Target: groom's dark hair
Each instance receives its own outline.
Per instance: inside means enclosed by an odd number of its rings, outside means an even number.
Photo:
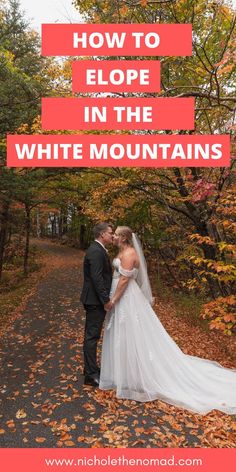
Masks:
[[[101,234],[102,233],[106,231],[109,227],[112,228],[112,225],[110,223],[104,222],[100,222],[96,224],[93,229],[94,238],[97,239]]]

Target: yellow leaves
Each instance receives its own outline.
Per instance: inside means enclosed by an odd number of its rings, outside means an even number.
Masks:
[[[41,120],[41,116],[39,116],[35,118],[31,127],[31,133],[34,134],[40,134],[42,133]]]
[[[23,123],[19,126],[17,130],[17,134],[40,134],[42,133],[41,120],[41,116],[37,116],[34,120],[32,125],[31,126],[27,123]]]
[[[6,431],[4,429],[0,429],[0,434],[5,434]]]
[[[236,268],[234,264],[228,264],[224,262],[216,260],[208,259],[201,257],[191,256],[186,258],[199,268],[205,269],[198,273],[201,275],[209,275],[213,278],[225,282],[232,280],[236,277]],[[230,245],[229,249],[234,250],[234,246]],[[228,245],[224,243],[223,247],[228,247]]]
[[[231,8],[228,7],[230,6],[224,5],[222,4],[221,6],[219,3],[219,9],[220,13],[228,19],[230,19],[232,14],[232,12]]]
[[[26,123],[22,123],[17,130],[18,134],[27,134],[29,131],[29,125]]]
[[[219,250],[222,252],[224,251],[234,253],[236,252],[236,247],[235,245],[226,243],[227,242],[221,241],[223,242],[218,243]]]
[[[27,415],[23,409],[19,409],[16,414],[16,418],[19,419],[25,418]]]
[[[129,14],[129,10],[127,6],[125,4],[119,11],[120,15],[122,15],[124,18],[127,14],[128,12]]]
[[[196,265],[199,266],[203,264],[205,261],[207,264],[207,260],[202,257],[198,257],[192,256],[188,259]],[[213,263],[209,261],[210,266]]]
[[[196,241],[198,244],[202,244],[215,245],[215,241],[208,236],[201,236],[201,235],[197,233],[189,235],[189,239],[192,241]]]
[[[228,220],[223,220],[225,221],[221,221],[221,225],[226,229],[229,230],[236,231],[236,223],[233,222]]]
[[[200,316],[205,319],[210,319],[210,329],[215,329],[223,331],[225,334],[230,335],[232,334],[232,331],[236,325],[236,317],[235,313],[236,301],[236,296],[232,295],[228,297],[219,297],[215,300],[212,301],[204,305]]]
[[[210,329],[215,329],[219,330],[224,331],[225,327],[225,325],[218,316],[217,318],[216,318],[212,321],[211,321],[210,325]]]

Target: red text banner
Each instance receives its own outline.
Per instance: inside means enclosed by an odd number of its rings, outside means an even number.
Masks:
[[[190,56],[192,53],[192,24],[87,24],[42,24],[42,54],[46,56],[143,56]]]
[[[42,98],[42,127],[46,130],[141,130],[190,130],[194,129],[194,98],[174,98],[169,98],[64,98]]]
[[[230,165],[230,135],[224,135],[140,135],[78,135],[8,135],[7,167],[221,167]]]
[[[72,87],[74,92],[91,92],[89,93],[98,92],[160,92],[160,62],[155,60],[121,61],[122,60],[114,61],[113,60],[107,61],[90,61],[83,60],[79,61],[75,61],[72,65]]]
[[[122,448],[105,449],[101,448],[93,449],[64,448],[10,449],[2,449],[0,453],[1,459],[1,472],[33,472],[63,471],[100,472],[109,472],[113,471],[126,472],[143,472],[144,470],[148,472],[156,472],[160,470],[164,472],[174,472],[180,470],[184,472],[221,472],[225,470],[228,472],[235,472],[236,449],[186,448],[151,448],[147,449],[143,448],[121,449]]]

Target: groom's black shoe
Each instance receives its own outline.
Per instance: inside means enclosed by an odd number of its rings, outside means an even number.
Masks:
[[[92,377],[88,375],[85,375],[84,381],[84,385],[88,385],[96,387],[100,386],[99,385],[99,377],[97,374]]]

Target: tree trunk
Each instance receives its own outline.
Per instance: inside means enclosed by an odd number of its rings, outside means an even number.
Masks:
[[[211,293],[211,294],[214,299],[218,297],[219,295],[223,295],[224,297],[224,291],[221,286],[219,282],[220,281],[215,280],[210,276],[206,275],[206,277]],[[205,259],[216,261],[217,261],[217,256],[216,249],[214,246],[206,244],[202,244],[202,248],[204,255]],[[201,223],[198,227],[197,225],[197,230],[201,236],[210,236],[209,233],[207,226],[205,222],[201,222]]]
[[[38,208],[37,207],[36,220],[36,233],[38,238],[40,238],[42,236],[41,231],[40,216],[40,212]]]
[[[206,206],[203,202],[197,205],[192,202],[188,200],[184,202],[188,211],[191,216],[192,221],[198,233],[202,236],[213,236],[210,233],[206,223],[208,214],[208,210]],[[189,193],[179,168],[174,168],[173,170],[175,175],[177,179],[178,190],[181,197],[189,197]],[[206,278],[213,298],[217,297],[224,294],[224,292],[219,282],[211,277],[206,275]],[[205,258],[210,260],[217,261],[217,255],[216,248],[213,246],[205,243],[202,246],[203,253]]]
[[[61,239],[63,235],[63,213],[61,208],[60,210],[58,220],[58,235],[59,239]]]
[[[29,248],[30,230],[30,209],[26,204],[25,209],[26,214],[25,231],[25,242],[24,261],[24,275],[27,276],[28,272],[28,266],[29,252]]]
[[[80,228],[79,239],[80,242],[79,243],[81,249],[85,249],[85,240],[86,228],[84,224],[81,224]]]
[[[1,219],[0,238],[0,279],[1,281],[3,267],[4,255],[6,243],[7,235],[7,230],[9,215],[9,202],[5,202],[3,205]]]
[[[55,215],[52,219],[51,217],[51,239],[54,239],[55,235]]]
[[[176,277],[174,273],[171,269],[169,264],[165,257],[164,253],[158,248],[157,249],[157,250],[160,255],[160,256],[164,262],[164,264],[166,268],[174,282],[177,287],[179,287],[180,290],[185,291],[186,291],[180,284],[177,277]]]

